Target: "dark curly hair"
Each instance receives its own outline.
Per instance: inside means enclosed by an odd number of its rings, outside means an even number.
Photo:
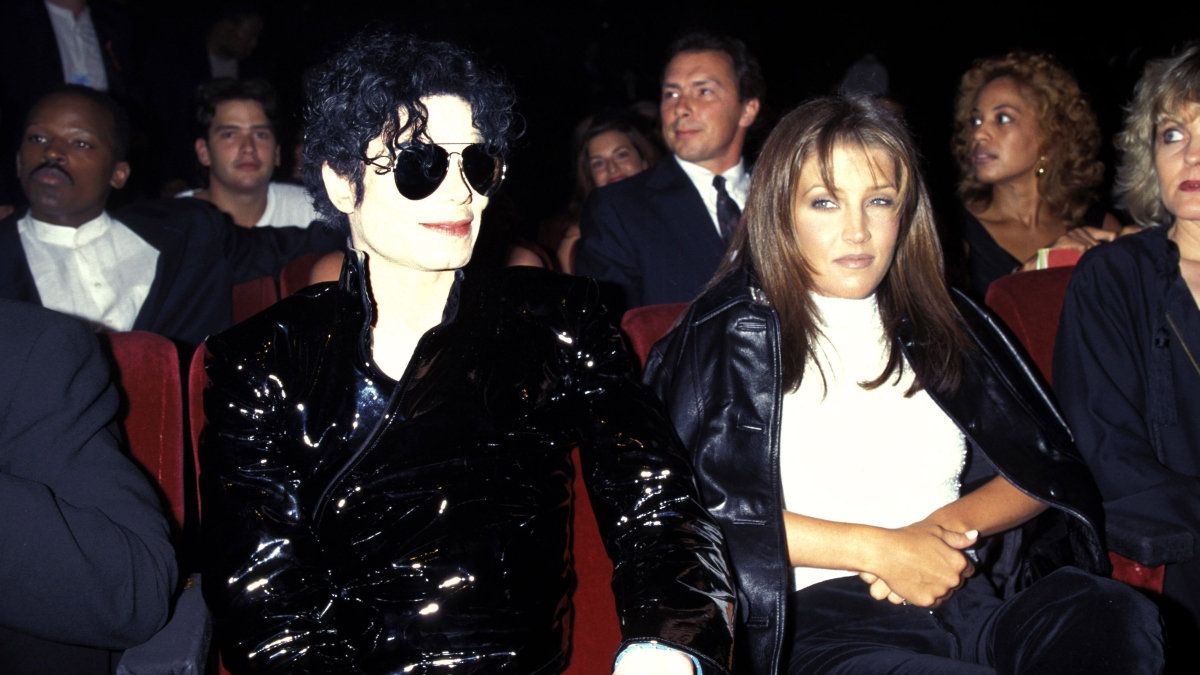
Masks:
[[[382,29],[361,32],[326,62],[309,81],[305,114],[303,181],[314,200],[314,205],[327,222],[348,229],[348,218],[329,201],[322,176],[322,166],[328,164],[337,174],[353,181],[357,203],[361,203],[366,154],[369,143],[382,135],[392,159],[400,137],[418,137],[425,133],[428,112],[419,99],[439,95],[459,96],[471,106],[473,121],[490,153],[504,156],[517,134],[513,91],[499,74],[480,65],[472,53],[446,42],[432,42]]]
[[[971,113],[979,93],[988,83],[1003,77],[1011,77],[1035,107],[1040,138],[1040,154],[1046,157],[1045,173],[1038,182],[1039,194],[1056,217],[1077,225],[1096,196],[1095,191],[1103,177],[1103,165],[1097,158],[1101,142],[1101,134],[1095,117],[1075,78],[1051,55],[1014,52],[1004,56],[980,59],[962,77],[955,107],[955,131],[952,141],[952,150],[960,168],[959,196],[965,203],[987,205],[992,201],[992,186],[977,180],[971,154],[974,132]]]

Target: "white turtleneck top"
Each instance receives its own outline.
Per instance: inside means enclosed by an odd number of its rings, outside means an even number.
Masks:
[[[797,392],[784,395],[781,428],[780,469],[785,507],[789,511],[824,520],[897,528],[916,522],[959,497],[959,481],[965,460],[965,440],[955,424],[923,390],[908,399],[903,396],[913,381],[913,371],[907,364],[898,383],[894,377],[872,391],[859,386],[880,376],[887,362],[886,340],[875,296],[859,300],[812,295],[821,316],[823,337],[817,343],[822,370],[810,359]],[[795,591],[825,580],[854,575],[852,571],[793,567],[793,579]]]

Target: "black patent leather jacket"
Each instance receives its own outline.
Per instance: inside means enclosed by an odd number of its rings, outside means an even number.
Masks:
[[[208,341],[207,425],[201,442],[205,593],[218,616],[224,665],[233,673],[558,673],[566,661],[572,575],[568,552],[572,446],[580,443],[589,496],[615,570],[612,583],[626,643],[655,639],[700,658],[707,674],[728,672],[732,649],[733,595],[720,530],[699,504],[692,474],[660,402],[636,380],[636,363],[601,309],[594,282],[525,268],[457,278],[442,322],[423,337],[399,383],[378,372],[369,355],[371,311],[361,260],[351,254],[338,283],[304,291]]]
[[[755,299],[752,273],[742,268],[725,277],[693,303],[672,332],[652,348],[643,377],[663,399],[692,460],[703,502],[725,533],[737,584],[738,606],[735,673],[778,674],[785,630],[789,570],[779,467],[780,414],[783,394],[778,318],[773,308]],[[989,315],[960,293],[954,299],[977,350],[964,355],[964,379],[956,394],[928,393],[957,425],[968,440],[968,458],[962,481],[964,494],[999,473],[1026,493],[1054,507],[1024,527],[984,541],[978,549],[980,570],[1004,598],[1064,564],[1107,575],[1110,571],[1103,538],[1103,514],[1099,492],[1051,398],[1026,361]],[[899,344],[910,364],[926,356],[902,328]]]

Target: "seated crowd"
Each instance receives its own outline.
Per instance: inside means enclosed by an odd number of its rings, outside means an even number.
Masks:
[[[949,279],[935,212],[902,110],[876,90],[811,99],[778,120],[752,167],[744,153],[767,96],[761,66],[740,39],[707,33],[686,34],[668,49],[655,121],[634,110],[602,110],[577,125],[572,149],[577,190],[566,212],[542,224],[534,241],[514,238],[495,270],[469,266],[520,130],[513,87],[469,50],[377,28],[357,34],[308,76],[299,185],[274,180],[284,154],[275,89],[227,56],[193,92],[192,147],[202,186],[110,208],[137,171],[173,173],[136,162],[130,114],[88,67],[28,102],[14,149],[20,205],[0,220],[0,343],[0,436],[0,576],[12,591],[0,604],[0,671],[114,673],[121,654],[163,629],[189,571],[201,571],[223,673],[567,673],[581,609],[572,607],[572,477],[579,472],[609,559],[621,640],[610,667],[616,675],[1193,672],[1200,657],[1200,414],[1200,45],[1146,65],[1120,134],[1114,206],[1100,199],[1102,137],[1084,91],[1052,55],[1016,53],[980,60],[961,78],[950,145],[959,166],[959,205],[941,217],[959,224],[968,278]],[[205,518],[173,534],[152,481],[122,450],[121,399],[94,334],[129,331],[160,334],[206,370],[196,500]],[[1074,265],[1046,378],[984,303],[1000,280],[1058,265]],[[1111,545],[1109,532],[1130,521],[1187,542],[1148,590],[1114,580],[1113,564],[1155,566]],[[235,324],[235,287],[277,283],[290,262],[309,254],[312,285]],[[636,355],[616,327],[623,314],[660,322]],[[236,42],[237,12],[209,31],[209,50]],[[176,554],[196,525],[197,560]]]

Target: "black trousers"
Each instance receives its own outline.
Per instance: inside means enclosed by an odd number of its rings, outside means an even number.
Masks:
[[[32,636],[0,626],[0,675],[56,675],[60,674],[81,675],[109,675],[114,672],[121,653],[107,650],[53,642]]]
[[[985,674],[1158,674],[1163,669],[1163,636],[1158,611],[1152,602],[1123,584],[1070,568],[1061,568],[1006,602],[997,597],[985,578],[975,578],[936,611],[871,599],[867,585],[856,577],[831,580],[790,594],[792,639],[787,675],[845,675]]]

